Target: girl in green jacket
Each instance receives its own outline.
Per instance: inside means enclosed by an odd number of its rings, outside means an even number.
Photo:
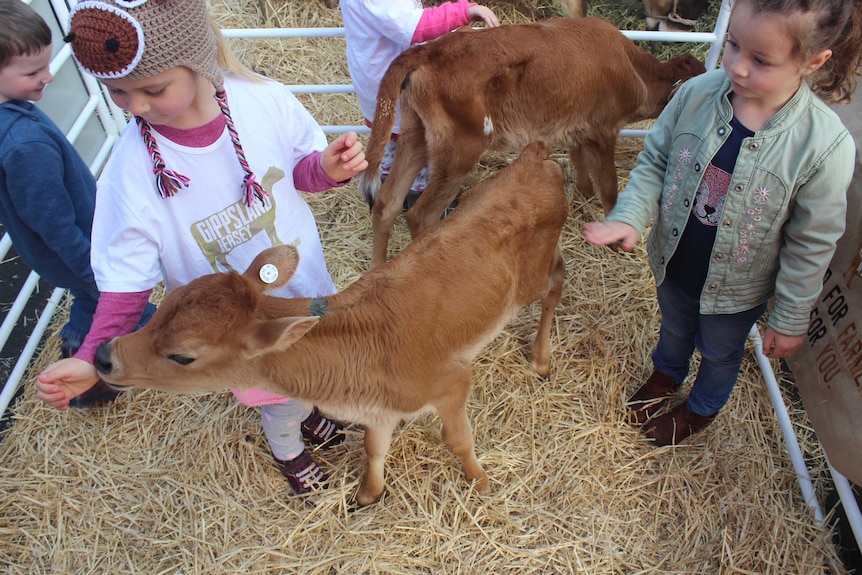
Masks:
[[[862,0],[737,0],[731,14],[722,68],[687,81],[671,101],[648,134],[627,188],[605,221],[585,224],[585,239],[596,245],[618,242],[629,251],[654,218],[647,245],[662,317],[659,340],[652,356],[654,371],[628,401],[630,423],[643,426],[644,434],[658,445],[675,444],[706,427],[727,401],[738,376],[747,335],[774,295],[763,343],[764,353],[771,358],[785,358],[803,345],[810,312],[822,287],[822,280],[844,228],[847,190],[854,170],[855,148],[851,135],[824,102],[847,102],[854,90],[862,56]],[[688,399],[661,414],[687,375],[695,347],[701,353],[701,364]]]

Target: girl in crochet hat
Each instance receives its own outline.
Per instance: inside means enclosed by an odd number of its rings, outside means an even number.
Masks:
[[[368,165],[355,132],[344,134],[328,145],[320,127],[286,87],[252,73],[231,56],[224,41],[208,16],[205,0],[88,0],[78,3],[70,14],[69,41],[80,68],[103,81],[115,103],[135,116],[119,138],[99,180],[97,202],[92,237],[92,265],[102,295],[90,333],[76,355],[49,366],[37,379],[38,396],[48,404],[64,410],[71,399],[99,381],[92,361],[98,344],[132,330],[155,285],[162,280],[168,290],[210,272],[245,269],[262,249],[288,242],[300,248],[300,266],[288,285],[273,294],[288,297],[331,296],[336,290],[327,270],[313,214],[297,190],[316,192],[342,185]],[[304,493],[322,485],[327,477],[305,449],[303,437],[313,443],[332,445],[344,438],[339,425],[298,401],[260,391],[233,392],[242,403],[262,406],[263,429],[282,472],[295,492]],[[255,137],[240,142],[239,132]]]

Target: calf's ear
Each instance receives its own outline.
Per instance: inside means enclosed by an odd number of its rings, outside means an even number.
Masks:
[[[306,317],[287,317],[270,320],[258,323],[254,328],[249,331],[243,343],[242,355],[245,359],[249,359],[266,354],[285,350],[302,337],[317,324],[320,318],[315,316]]]
[[[299,261],[298,249],[292,245],[281,245],[268,248],[257,255],[243,275],[262,292],[282,287],[287,284],[296,271]]]

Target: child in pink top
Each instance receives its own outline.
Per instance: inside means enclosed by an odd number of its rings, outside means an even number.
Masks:
[[[99,180],[92,234],[91,264],[101,294],[91,330],[75,355],[47,367],[37,378],[37,397],[59,409],[65,409],[72,398],[100,383],[93,361],[97,345],[132,330],[154,286],[163,280],[167,291],[207,273],[245,269],[258,253],[271,245],[293,244],[301,251],[300,264],[290,282],[270,294],[285,297],[330,295],[336,291],[326,265],[314,215],[298,191],[315,192],[341,185],[368,166],[355,132],[344,134],[329,144],[315,120],[285,86],[252,73],[231,56],[224,40],[208,16],[206,0],[159,2],[91,0],[74,5],[67,40],[81,69],[101,80],[114,102],[134,117],[117,142]],[[260,406],[262,425],[272,453],[292,489],[303,494],[325,485],[326,476],[305,447],[305,442],[331,445],[344,438],[339,425],[298,400],[258,390],[234,393],[243,404]]]
[[[428,41],[474,21],[484,22],[489,27],[500,26],[499,20],[491,9],[466,0],[444,3],[436,7],[423,8],[420,0],[341,0],[340,5],[344,23],[349,72],[359,101],[360,109],[368,126],[372,127],[379,83],[391,63],[399,54],[412,45]],[[397,116],[392,139],[385,152],[380,168],[382,177],[388,175],[395,152],[400,120]],[[423,169],[411,188],[412,200],[423,190],[427,182],[427,169]]]

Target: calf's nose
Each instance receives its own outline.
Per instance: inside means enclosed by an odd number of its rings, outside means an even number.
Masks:
[[[94,365],[98,373],[102,375],[110,374],[112,368],[110,347],[106,341],[98,346],[94,360]]]

